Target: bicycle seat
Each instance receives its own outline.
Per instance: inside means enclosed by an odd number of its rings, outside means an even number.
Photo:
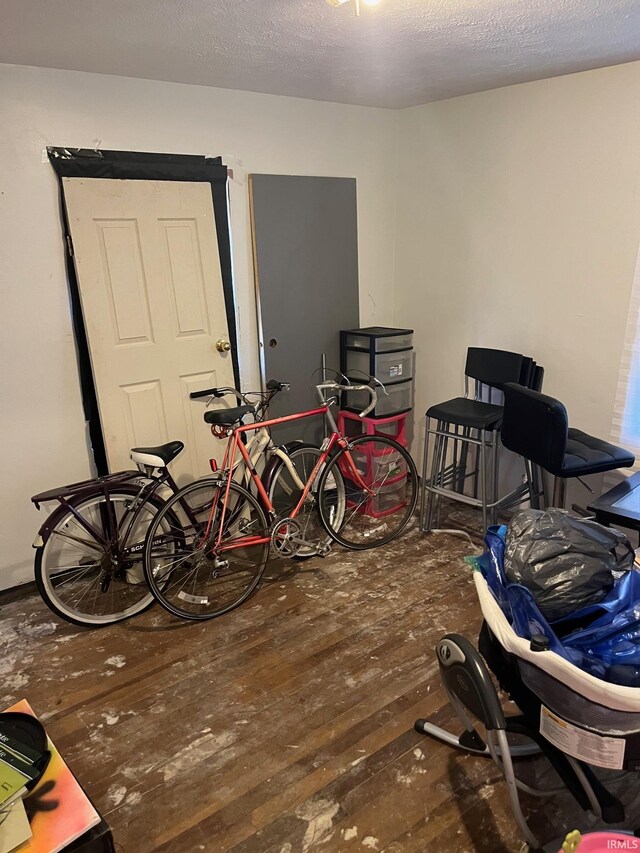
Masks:
[[[159,468],[164,467],[176,457],[183,450],[184,446],[183,442],[179,441],[174,441],[158,446],[140,447],[132,448],[130,455],[133,462]]]
[[[209,411],[204,413],[204,421],[209,424],[221,426],[232,426],[237,423],[247,414],[255,414],[255,407],[248,405],[244,405],[239,407]]]

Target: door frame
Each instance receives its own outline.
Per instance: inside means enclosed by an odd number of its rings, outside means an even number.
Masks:
[[[88,424],[91,443],[97,473],[101,475],[108,473],[104,437],[99,413],[95,383],[90,359],[87,335],[82,311],[62,179],[66,177],[75,178],[107,178],[123,180],[139,180],[205,182],[211,186],[218,247],[235,385],[240,390],[240,380],[229,218],[228,173],[221,157],[211,158],[198,155],[188,155],[73,148],[48,146],[47,153],[58,180],[59,198],[72,317],[84,412]]]

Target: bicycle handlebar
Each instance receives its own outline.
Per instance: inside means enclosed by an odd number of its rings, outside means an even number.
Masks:
[[[212,388],[189,393],[190,399],[196,399],[207,398],[206,405],[210,405],[214,398],[221,398],[227,395],[234,395],[240,405],[252,405],[255,409],[255,416],[256,420],[263,420],[271,400],[276,393],[290,388],[289,383],[282,383],[275,380],[269,380],[266,386],[267,392],[249,392],[243,393],[232,387]],[[258,402],[251,402],[250,397],[258,397]]]
[[[371,399],[369,405],[363,411],[359,413],[359,417],[363,418],[373,410],[377,403],[377,394],[374,387],[370,384],[347,385],[343,385],[333,382],[322,383],[316,386],[317,393],[320,400],[324,405],[325,401],[322,392],[323,390],[346,391],[367,391]]]
[[[267,391],[274,392],[278,392],[290,389],[290,383],[283,383],[272,379],[267,382],[266,387]]]
[[[359,417],[364,418],[374,409],[377,403],[377,394],[374,386],[377,381],[372,377],[369,384],[345,385],[334,382],[327,382],[316,385],[316,391],[322,406],[326,402],[322,394],[322,390],[345,391],[367,391],[370,396],[370,403],[363,411],[359,413]],[[242,403],[246,403],[246,396],[234,388],[227,387],[223,388],[213,388],[189,393],[190,399],[197,399],[205,397],[213,397],[220,398],[228,394],[233,394]],[[266,386],[270,395],[289,388],[289,384],[270,379]]]
[[[193,392],[189,394],[190,399],[196,399],[204,397],[208,397],[212,396],[217,397],[222,397],[228,389],[224,389],[213,388],[207,389],[201,391]]]
[[[205,389],[201,391],[191,392],[189,395],[190,399],[198,399],[206,397],[212,397],[221,398],[228,394],[234,394],[239,401],[244,402],[247,395],[242,393],[236,389],[231,387],[224,387],[222,388],[215,388]],[[266,385],[267,391],[272,393],[290,389],[290,384],[279,382],[275,380],[269,380]],[[246,392],[251,396],[255,392]]]

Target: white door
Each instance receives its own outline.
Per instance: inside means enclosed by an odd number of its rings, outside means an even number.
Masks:
[[[211,190],[209,183],[132,180],[63,178],[64,190],[83,312],[110,471],[131,467],[129,452],[132,446],[156,445],[173,440],[183,440],[186,448],[171,469],[181,482],[210,473],[209,458],[220,455],[221,443],[212,437],[209,427],[203,422],[204,402],[189,400],[189,392],[212,387],[234,385],[231,355],[216,350],[217,340],[229,341]]]

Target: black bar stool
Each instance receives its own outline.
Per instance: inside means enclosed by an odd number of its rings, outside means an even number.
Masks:
[[[499,465],[498,460],[499,435],[503,414],[503,406],[492,399],[492,394],[501,391],[504,384],[509,382],[542,383],[543,370],[533,360],[518,353],[484,348],[470,347],[467,352],[465,371],[465,395],[430,407],[426,412],[425,439],[422,477],[421,528],[425,533],[433,529],[435,504],[440,495],[482,509],[484,530],[489,521],[494,522],[498,508],[519,503],[531,496],[535,503],[538,493],[528,466],[525,484],[500,500],[498,494]],[[430,476],[427,480],[427,465],[430,435],[435,436]],[[472,471],[467,471],[468,452],[470,447],[476,448],[475,465]],[[473,495],[464,493],[465,482],[473,477]],[[475,380],[474,397],[470,397],[469,380]],[[478,497],[478,481],[481,490]]]
[[[504,398],[504,413],[502,425],[502,441],[504,446],[547,471],[555,477],[552,506],[563,508],[565,503],[567,479],[633,466],[636,457],[629,451],[573,428],[569,428],[566,408],[560,401],[519,384],[507,383],[503,386]]]

